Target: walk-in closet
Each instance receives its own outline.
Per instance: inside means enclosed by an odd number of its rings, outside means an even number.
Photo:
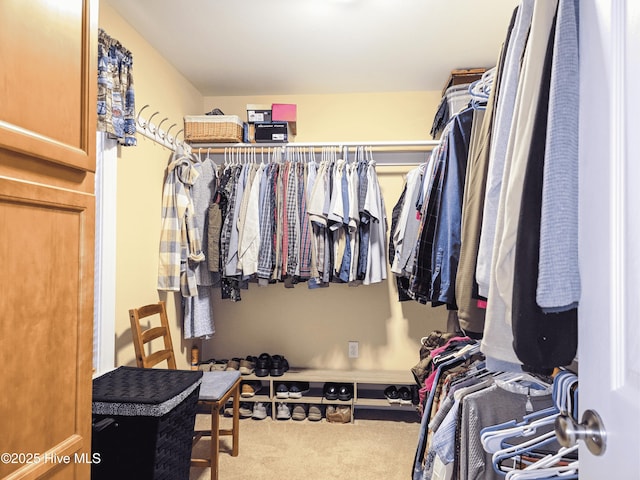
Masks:
[[[0,323],[0,357],[5,361],[0,404],[0,478],[231,480],[300,476],[315,479],[490,480],[640,478],[640,459],[634,439],[640,428],[640,366],[636,356],[640,335],[632,320],[637,307],[640,226],[634,208],[638,203],[637,91],[640,6],[628,0],[501,0],[497,1],[277,0],[270,1],[85,0],[78,2],[6,2],[0,5],[0,221],[4,321]]]

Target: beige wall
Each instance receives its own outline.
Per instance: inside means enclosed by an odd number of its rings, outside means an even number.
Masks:
[[[128,310],[133,307],[156,302],[160,299],[167,299],[175,351],[180,367],[187,367],[190,342],[182,342],[179,300],[174,294],[159,293],[156,289],[162,189],[165,169],[171,155],[171,151],[138,134],[138,145],[134,147],[118,148],[117,204],[116,317],[116,365],[135,365],[135,356],[132,344]],[[182,117],[189,112],[198,111],[203,100],[199,92],[152,48],[122,17],[104,2],[100,2],[99,26],[133,53],[136,107],[138,111],[146,104],[151,105],[143,111],[142,118],[148,118],[155,110],[161,113],[152,119],[156,122],[168,117],[162,128],[168,128],[173,122],[179,125],[170,131],[174,133],[183,127]]]
[[[429,133],[436,109],[441,97],[441,91],[423,91],[421,92],[397,92],[318,95],[237,96],[229,97],[205,97],[203,111],[209,111],[217,106],[226,114],[237,115],[246,120],[246,104],[292,103],[297,105],[297,134],[295,141],[306,142],[372,141],[431,140]]]
[[[261,288],[253,284],[242,295],[242,301],[221,300],[216,293],[214,301],[216,333],[212,339],[198,341],[204,358],[225,358],[258,354],[265,352],[284,355],[293,366],[327,368],[392,369],[408,369],[418,361],[419,339],[435,328],[445,329],[446,312],[442,307],[434,308],[413,302],[398,302],[394,281],[386,281],[378,285],[355,288],[337,284],[325,289],[308,290],[303,283],[290,290],[276,284]],[[246,103],[296,103],[298,107],[298,141],[353,141],[426,140],[439,99],[440,92],[365,93],[346,95],[307,95],[267,97],[204,97],[153,49],[114,11],[102,2],[100,12],[100,26],[133,52],[137,108],[150,104],[142,116],[146,117],[153,111],[161,112],[157,119],[169,117],[168,125],[175,122],[181,124],[183,115],[203,113],[216,107],[245,119]],[[139,135],[137,148],[120,148],[118,162],[117,223],[116,365],[135,365],[127,309],[167,298],[176,354],[181,368],[188,365],[191,342],[182,340],[179,297],[156,290],[157,258],[163,177],[171,151]],[[409,167],[380,167],[378,173],[390,221],[391,211],[402,190],[404,174]],[[347,343],[350,339],[360,342],[360,358],[353,360],[347,357]]]

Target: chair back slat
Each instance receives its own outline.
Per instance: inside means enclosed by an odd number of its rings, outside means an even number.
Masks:
[[[177,369],[166,309],[165,301],[160,301],[156,304],[146,305],[138,308],[130,309],[129,313],[137,366],[143,368],[149,368],[166,361],[168,369]],[[150,342],[158,338],[163,338],[164,348],[155,352],[151,352],[151,347]],[[159,325],[155,324],[147,328],[143,329],[141,323],[145,318],[157,323],[159,319]]]

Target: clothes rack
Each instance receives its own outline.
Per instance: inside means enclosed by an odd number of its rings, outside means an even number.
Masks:
[[[336,142],[300,142],[278,143],[223,143],[191,144],[192,153],[220,154],[226,149],[240,149],[253,148],[258,152],[262,151],[266,153],[269,149],[280,148],[284,149],[335,148],[341,151],[347,150],[352,151],[362,147],[376,149],[376,166],[413,166],[425,162],[424,152],[429,152],[441,143],[437,140],[416,140],[414,141],[358,141]],[[400,152],[403,156],[397,156]]]
[[[440,140],[415,140],[413,141],[357,141],[335,142],[300,142],[278,143],[212,143],[193,145],[194,150],[199,149],[215,148],[256,147],[304,147],[302,148],[316,147],[320,148],[325,147],[349,148],[351,149],[363,146],[377,148],[384,148],[404,150],[408,148],[413,147],[429,150],[440,144]]]

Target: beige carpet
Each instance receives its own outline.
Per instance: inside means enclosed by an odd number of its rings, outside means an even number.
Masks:
[[[328,423],[324,418],[320,422],[267,419],[263,420],[241,419],[239,456],[233,457],[229,454],[231,447],[230,437],[222,437],[219,461],[219,480],[262,480],[289,479],[312,480],[410,480],[420,424],[417,413],[410,411],[404,413],[356,410],[356,422],[347,424]],[[204,480],[210,478],[210,468],[191,468],[190,480]],[[197,445],[193,453],[200,453],[200,449],[209,448],[208,439]],[[204,427],[206,418],[198,415],[197,426]],[[224,418],[223,423],[231,420]]]

